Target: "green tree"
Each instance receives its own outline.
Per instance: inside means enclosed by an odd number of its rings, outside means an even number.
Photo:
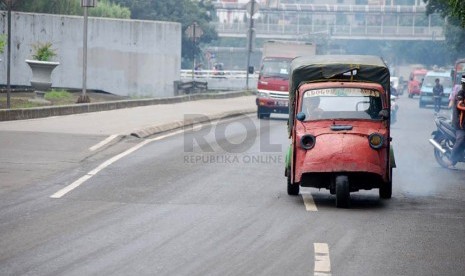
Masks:
[[[76,15],[83,15],[83,9],[81,6],[81,0],[16,0],[14,8],[17,11],[41,13]],[[126,18],[130,18],[130,11],[129,9],[111,1],[112,0],[98,0],[96,6],[96,7],[89,9],[89,15],[97,17]]]
[[[431,14],[436,12],[441,14],[441,16],[449,18],[453,20],[455,25],[460,25],[461,27],[465,27],[465,2],[462,0],[423,0],[427,5],[427,14]]]
[[[154,20],[165,21],[178,22],[182,24],[182,52],[183,62],[182,66],[186,68],[190,67],[192,62],[192,52],[198,57],[201,57],[200,47],[218,38],[216,30],[208,23],[212,21],[212,16],[214,8],[210,0],[201,0],[197,1],[187,0],[140,0],[136,1],[132,0],[111,0],[131,10],[131,18],[136,19]],[[200,27],[203,31],[202,37],[200,37],[199,42],[195,47],[190,39],[186,36],[185,31],[193,22],[197,22]]]
[[[462,0],[422,0],[427,4],[426,8],[427,8],[426,14],[429,15],[435,13],[440,14],[444,18],[448,18],[444,27],[446,40],[446,44],[450,52],[450,57],[452,61],[460,57],[465,57],[465,47],[462,46],[465,45],[465,2]]]

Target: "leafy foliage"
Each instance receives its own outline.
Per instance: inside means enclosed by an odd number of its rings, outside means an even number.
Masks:
[[[446,41],[446,45],[450,52],[450,58],[454,60],[460,57],[465,57],[465,48],[462,46],[465,45],[465,2],[462,0],[423,0],[427,5],[427,14],[439,13],[443,18],[447,18],[447,22],[444,27],[445,31]]]
[[[27,12],[60,14],[75,15],[83,15],[83,10],[80,0],[17,0],[15,10]],[[96,6],[96,7],[88,9],[90,16],[100,17],[121,18],[130,18],[130,10],[115,3],[110,0],[98,0]]]
[[[3,54],[4,50],[5,45],[6,47],[7,41],[7,35],[5,34],[1,34],[0,37],[0,54]]]
[[[34,60],[43,61],[50,61],[55,55],[56,57],[56,51],[52,47],[52,43],[48,42],[44,43],[38,43],[34,44],[33,47],[34,52],[33,57]]]

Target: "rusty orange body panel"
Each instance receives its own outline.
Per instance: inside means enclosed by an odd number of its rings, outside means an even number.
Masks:
[[[303,173],[310,172],[367,172],[377,174],[387,181],[386,172],[387,153],[388,149],[386,146],[380,149],[372,149],[369,145],[368,136],[373,133],[379,133],[387,138],[387,130],[381,126],[381,122],[359,122],[340,120],[335,120],[339,123],[347,123],[354,127],[349,131],[341,131],[335,132],[328,129],[333,124],[333,120],[324,120],[319,122],[305,123],[300,122],[296,124],[296,140],[299,142],[303,134],[313,134],[316,138],[315,147],[310,150],[306,150],[300,147],[297,142],[295,157],[295,181],[300,182]],[[306,130],[309,126],[311,124],[311,130]]]
[[[389,180],[389,141],[390,133],[385,121],[381,120],[361,119],[323,119],[325,120],[305,121],[296,121],[294,127],[293,141],[294,147],[293,173],[293,182],[301,182],[303,174],[308,173],[368,173],[378,175],[384,182]],[[344,83],[327,82],[323,83],[309,83],[301,86],[297,94],[297,102],[295,113],[298,114],[302,107],[302,96],[306,90],[332,88],[336,86],[342,86],[346,88],[358,88],[375,90],[379,92],[382,99],[383,108],[388,108],[389,104],[388,96],[379,84],[371,83]],[[303,148],[298,144],[303,135],[312,134],[316,139],[315,146],[309,150]],[[378,149],[373,149],[369,144],[369,134],[378,133],[384,138],[384,145]],[[331,130],[331,126],[336,124],[339,125],[351,125],[351,130],[337,131]]]

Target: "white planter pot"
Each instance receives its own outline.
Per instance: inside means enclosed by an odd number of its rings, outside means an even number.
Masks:
[[[59,65],[59,62],[38,61],[36,60],[26,60],[26,62],[30,67],[32,71],[32,78],[30,82],[32,87],[33,87],[37,97],[42,98],[46,91],[50,90],[52,85],[51,78],[52,71]]]

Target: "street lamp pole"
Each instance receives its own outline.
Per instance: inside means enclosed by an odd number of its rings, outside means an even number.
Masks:
[[[249,26],[248,35],[248,45],[247,54],[246,83],[246,88],[248,91],[249,87],[249,74],[250,62],[250,58],[252,51],[253,38],[254,30],[254,24],[253,17],[257,9],[255,0],[251,0],[247,5],[246,8],[250,16]]]
[[[14,3],[14,0],[7,0],[7,6],[8,10],[7,17],[7,109],[11,109],[11,13],[12,7]]]
[[[90,7],[94,7],[95,5],[95,0],[81,0],[81,5],[84,9],[84,14],[83,47],[83,62],[82,85],[82,94],[78,99],[78,103],[89,103],[90,99],[87,94],[87,46],[88,24],[88,8]]]

